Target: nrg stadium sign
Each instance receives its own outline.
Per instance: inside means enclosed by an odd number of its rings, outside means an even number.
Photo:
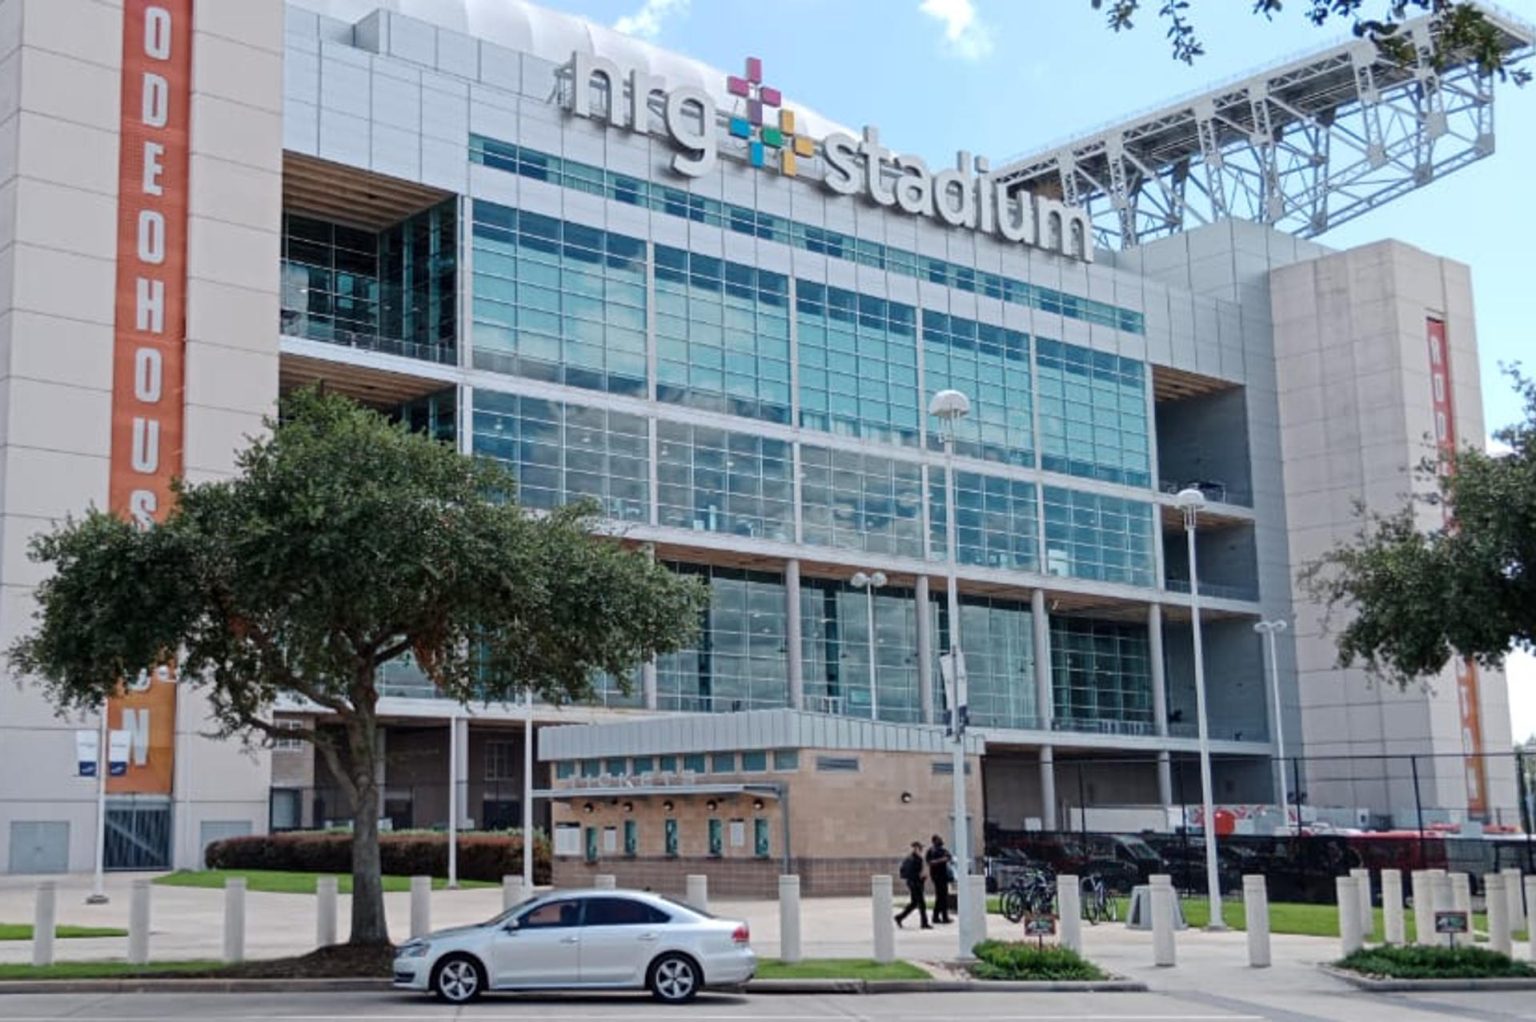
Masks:
[[[760,60],[748,58],[744,76],[727,76],[727,92],[739,100],[723,119],[712,95],[691,85],[667,89],[665,79],[637,69],[624,70],[608,59],[577,51],[562,69],[562,103],[569,114],[645,134],[652,130],[652,110],[660,114],[662,131],[680,150],[671,161],[673,171],[687,177],[699,177],[713,170],[721,152],[760,168],[772,163],[783,176],[798,176],[801,161],[821,156],[823,187],[842,195],[861,195],[876,204],[1088,262],[1094,261],[1089,219],[1081,209],[1027,192],[1009,193],[1006,185],[990,176],[988,160],[961,152],[955,168],[932,172],[919,156],[895,153],[880,143],[878,128],[864,127],[862,139],[837,131],[818,141],[798,131],[796,112],[783,106],[782,92],[763,83]]]

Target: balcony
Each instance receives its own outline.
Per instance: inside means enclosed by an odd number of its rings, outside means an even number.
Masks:
[[[1203,479],[1160,478],[1158,484],[1160,492],[1170,495],[1174,495],[1187,488],[1197,489],[1211,503],[1232,505],[1248,508],[1253,508],[1253,495],[1249,487],[1236,485],[1223,480]]]
[[[1257,584],[1227,584],[1208,581],[1202,578],[1200,585],[1200,597],[1205,598],[1216,598],[1250,602],[1257,601],[1259,597]],[[1177,593],[1188,594],[1192,591],[1188,578],[1170,578],[1165,579],[1164,586],[1167,591]]]
[[[333,317],[309,313],[303,310],[283,308],[280,315],[280,330],[283,335],[303,338],[376,353],[434,362],[440,364],[456,364],[457,356],[454,344],[427,344],[384,336],[336,321]]]

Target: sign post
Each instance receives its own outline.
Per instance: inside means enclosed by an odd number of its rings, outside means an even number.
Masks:
[[[1045,913],[1038,914],[1026,913],[1022,921],[1025,938],[1032,937],[1036,938],[1039,949],[1043,951],[1045,936],[1055,936],[1056,932],[1057,917],[1053,914]]]
[[[1435,933],[1446,935],[1451,947],[1455,948],[1455,934],[1466,934],[1470,932],[1469,919],[1468,913],[1463,909],[1435,911],[1434,920]]]

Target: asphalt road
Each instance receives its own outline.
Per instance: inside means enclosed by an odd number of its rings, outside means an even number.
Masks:
[[[1528,992],[1477,994],[1373,995],[1352,993],[1317,1002],[1304,997],[1287,1004],[1254,1003],[1238,993],[1007,994],[997,993],[811,996],[803,995],[707,996],[682,1009],[667,1008],[642,997],[492,997],[458,1010],[422,997],[388,993],[260,994],[98,994],[0,995],[0,1020],[7,1022],[112,1022],[198,1020],[225,1022],[441,1022],[461,1019],[476,1022],[519,1022],[548,1019],[594,1022],[623,1018],[629,1022],[822,1022],[826,1020],[886,1022],[1077,1020],[1092,1022],[1418,1022],[1434,1019],[1474,1019],[1505,1022],[1536,1020],[1536,999]]]

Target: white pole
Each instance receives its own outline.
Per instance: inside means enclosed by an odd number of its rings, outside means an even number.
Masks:
[[[1508,923],[1509,914],[1508,909],[1509,904],[1505,888],[1505,876],[1500,872],[1493,872],[1484,875],[1484,884],[1487,922],[1490,950],[1507,956],[1512,953],[1511,934]]]
[[[1363,942],[1360,923],[1358,884],[1357,878],[1349,876],[1338,876],[1336,880],[1336,900],[1338,912],[1338,921],[1342,952],[1346,956],[1362,948]]]
[[[1401,946],[1405,944],[1405,920],[1402,893],[1402,876],[1400,870],[1391,868],[1381,870],[1381,885],[1383,908],[1384,939],[1389,945]]]
[[[337,927],[338,878],[334,876],[322,876],[317,879],[317,908],[316,941],[318,947],[326,947],[336,943]]]
[[[34,913],[32,951],[32,966],[37,967],[53,965],[56,927],[56,881],[41,881],[37,887]]]
[[[449,745],[449,774],[447,888],[454,889],[458,887],[457,868],[457,849],[459,806],[458,790],[459,729],[456,709],[451,709],[449,719],[450,740]]]
[[[1266,879],[1263,875],[1244,875],[1243,882],[1246,932],[1250,967],[1267,969],[1271,964],[1270,926]]]
[[[871,720],[878,720],[877,670],[876,655],[874,577],[870,576],[867,581],[866,589],[867,601],[868,653],[868,678],[871,708]]]
[[[1176,963],[1176,943],[1174,930],[1176,906],[1176,899],[1169,874],[1154,874],[1149,879],[1148,897],[1153,937],[1154,965],[1161,967],[1173,967]]]
[[[1285,764],[1285,750],[1280,683],[1276,645],[1276,635],[1289,627],[1284,620],[1277,619],[1272,621],[1260,621],[1253,626],[1264,636],[1267,656],[1267,666],[1271,681],[1273,700],[1273,718],[1275,731],[1277,794],[1285,828],[1289,832],[1289,800]]]
[[[409,931],[412,938],[426,936],[431,930],[430,915],[431,877],[418,875],[411,878],[410,887],[410,916]]]
[[[1057,874],[1057,899],[1059,923],[1058,939],[1060,946],[1075,952],[1082,952],[1081,922],[1081,894],[1080,879],[1077,875],[1067,874]]]
[[[871,878],[873,940],[873,955],[875,962],[886,964],[895,961],[895,926],[894,922],[892,878],[888,875],[876,875]]]
[[[966,896],[969,853],[963,718],[965,703],[963,658],[960,635],[960,608],[958,596],[957,569],[958,562],[954,457],[954,424],[951,420],[947,425],[944,441],[946,487],[947,599],[951,670],[954,698],[950,710],[954,743],[952,753],[952,809],[954,820],[952,889],[957,894],[959,954],[961,961],[972,958],[971,924],[969,900]]]
[[[1195,533],[1197,505],[1184,507],[1190,580],[1193,650],[1197,706],[1199,750],[1204,827],[1204,835],[1209,911],[1208,930],[1218,931],[1226,929],[1221,909],[1215,818],[1212,791],[1213,786],[1207,716]]]
[[[223,960],[232,963],[244,961],[245,929],[245,897],[247,881],[242,877],[232,877],[225,880],[225,904],[223,942]]]
[[[128,962],[134,964],[143,964],[147,962],[149,954],[151,885],[149,879],[132,880],[130,900],[129,931],[127,957]]]
[[[110,769],[108,717],[108,704],[104,700],[101,711],[97,772],[97,810],[94,871],[92,892],[86,900],[86,904],[107,904],[109,899],[104,890],[105,803],[106,799],[107,776]]]
[[[798,875],[780,875],[779,880],[780,938],[780,959],[787,963],[796,963],[802,959],[801,933],[800,881]]]
[[[523,863],[522,878],[524,896],[532,896],[534,889],[533,861],[534,857],[533,820],[533,691],[530,687],[525,690],[522,827]]]

